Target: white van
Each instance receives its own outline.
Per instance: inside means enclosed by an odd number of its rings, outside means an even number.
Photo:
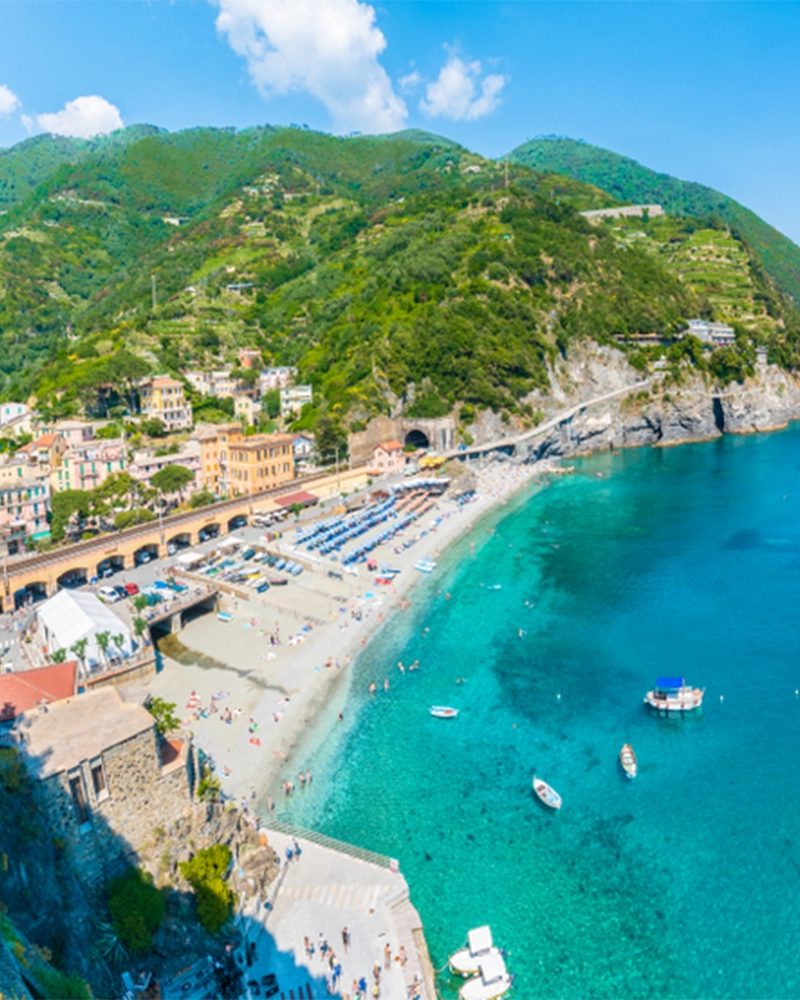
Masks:
[[[121,600],[121,596],[114,587],[107,586],[99,587],[98,596],[100,600],[107,604],[112,604]]]

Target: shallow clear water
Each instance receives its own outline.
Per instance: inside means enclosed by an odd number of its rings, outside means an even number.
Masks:
[[[284,803],[284,818],[398,858],[424,923],[434,965],[441,968],[472,926],[488,922],[509,959],[520,997],[795,997],[800,995],[800,766],[800,610],[798,600],[800,573],[800,427],[785,432],[664,450],[637,450],[578,461],[577,474],[521,496],[492,520],[474,526],[475,559],[464,539],[415,591],[413,609],[398,616],[358,662],[344,726],[333,713],[313,754],[316,793]],[[702,716],[661,720],[648,714],[641,699],[658,674],[679,675],[708,690]],[[565,799],[560,814],[548,815],[530,791],[533,771],[549,781]],[[639,776],[629,782],[618,767],[619,748],[630,740],[638,754]],[[439,702],[462,710],[456,721],[432,720],[427,708]],[[366,686],[387,676],[392,688],[370,699]],[[395,664],[417,659],[422,669],[401,675]]]

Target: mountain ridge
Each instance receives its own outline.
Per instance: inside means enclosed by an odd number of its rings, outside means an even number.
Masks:
[[[669,214],[701,217],[707,215],[717,216],[741,234],[761,258],[767,271],[796,302],[800,302],[800,248],[776,228],[763,220],[754,212],[723,193],[693,181],[685,181],[665,173],[659,173],[631,158],[586,142],[562,137],[540,137],[523,143],[508,154],[509,160],[546,172],[556,173],[598,186],[622,202],[659,202]]]

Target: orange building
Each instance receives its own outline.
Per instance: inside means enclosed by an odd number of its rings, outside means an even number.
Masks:
[[[232,496],[255,493],[281,485],[294,479],[293,435],[273,434],[245,436],[239,424],[207,425],[199,430],[197,436],[200,443],[200,486],[218,494]]]

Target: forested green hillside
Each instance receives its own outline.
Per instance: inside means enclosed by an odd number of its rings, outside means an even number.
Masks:
[[[264,127],[245,131],[198,129],[172,135],[161,132],[60,165],[0,221],[0,370],[6,374],[4,397],[35,394],[43,408],[64,416],[88,406],[104,406],[145,371],[230,366],[240,345],[258,346],[267,362],[299,365],[301,377],[314,383],[316,406],[302,417],[309,427],[324,416],[343,429],[393,405],[422,416],[443,413],[454,407],[486,407],[532,420],[525,395],[546,383],[546,361],[581,336],[612,343],[635,333],[673,334],[692,315],[714,316],[739,323],[743,358],[753,343],[769,344],[775,358],[796,365],[800,317],[748,246],[720,222],[687,219],[611,220],[591,225],[579,212],[616,203],[606,191],[568,177],[487,160],[443,138],[420,132],[341,139],[302,130]]]
[[[634,160],[605,149],[583,142],[565,138],[541,138],[526,142],[509,154],[509,159],[537,170],[565,175],[601,188],[623,203],[660,203],[668,213],[702,218],[710,216],[722,219],[750,245],[763,263],[765,270],[800,304],[800,247],[741,204],[714,189],[653,171]]]

